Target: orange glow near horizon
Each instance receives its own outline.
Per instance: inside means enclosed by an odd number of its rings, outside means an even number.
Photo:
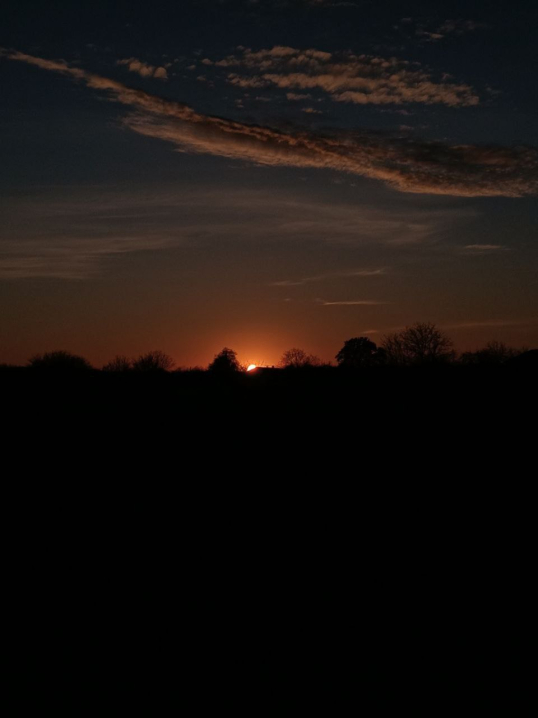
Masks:
[[[250,372],[256,369],[257,367],[258,366],[254,364],[250,364],[247,368],[247,372]]]

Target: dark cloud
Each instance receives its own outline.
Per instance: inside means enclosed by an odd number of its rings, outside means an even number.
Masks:
[[[123,122],[131,131],[170,142],[182,151],[204,153],[262,164],[337,170],[383,181],[396,191],[461,196],[520,196],[538,193],[538,151],[531,147],[484,147],[469,145],[450,145],[438,142],[427,142],[363,131],[318,134],[302,130],[280,131],[264,126],[252,125],[198,113],[189,106],[130,88],[119,82],[73,67],[62,61],[51,61],[17,52],[8,52],[8,58],[72,77],[87,84],[90,88],[107,92],[110,98],[135,110]]]

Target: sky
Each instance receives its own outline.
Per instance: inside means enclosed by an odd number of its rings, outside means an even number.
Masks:
[[[361,0],[218,0],[74,2],[20,0],[3,11],[0,42],[0,362],[25,363],[33,354],[59,349],[76,352],[99,367],[118,354],[133,356],[158,348],[173,356],[178,366],[206,366],[224,346],[234,348],[241,363],[275,364],[286,349],[297,346],[329,362],[350,337],[365,336],[380,344],[384,336],[420,320],[434,323],[450,336],[459,352],[476,349],[493,339],[515,346],[538,347],[538,95],[536,88],[538,5],[523,1],[409,2]]]

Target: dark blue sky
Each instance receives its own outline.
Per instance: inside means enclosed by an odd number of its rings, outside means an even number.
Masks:
[[[158,347],[173,355],[179,365],[206,364],[223,345],[233,346],[243,362],[274,362],[292,344],[331,360],[347,337],[366,334],[377,342],[386,333],[416,321],[434,321],[453,337],[459,349],[474,348],[493,338],[517,345],[537,345],[538,95],[535,89],[537,9],[524,2],[427,3],[249,0],[108,3],[22,2],[5,11],[0,31],[0,151],[3,172],[0,177],[0,302],[0,361],[23,361],[36,352],[63,347],[83,354],[98,365],[117,353],[133,354]]]

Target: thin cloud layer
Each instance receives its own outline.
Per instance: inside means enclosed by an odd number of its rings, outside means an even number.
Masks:
[[[270,49],[256,51],[246,48],[235,54],[214,62],[215,68],[227,68],[227,82],[242,88],[258,88],[274,86],[289,91],[292,97],[306,91],[323,91],[334,101],[358,104],[374,104],[379,105],[417,103],[429,105],[441,104],[453,107],[476,106],[479,102],[479,97],[473,88],[467,84],[451,82],[446,75],[437,81],[417,64],[391,57],[385,58],[365,54],[357,55],[350,52],[331,53],[313,49],[302,50],[284,46],[276,46]]]
[[[321,9],[328,8],[344,8],[357,7],[357,3],[352,0],[219,0],[219,4],[230,4],[234,2],[238,3],[251,11],[257,8],[262,9],[271,9],[276,11],[280,11],[285,8],[296,7],[317,8]]]
[[[492,255],[501,254],[512,251],[510,247],[498,244],[471,244],[463,247],[462,251],[464,256],[468,255],[472,256],[481,255]]]
[[[214,247],[214,243],[300,243],[354,245],[390,243],[396,235],[407,243],[419,244],[427,242],[448,226],[457,226],[465,218],[460,211],[444,211],[377,209],[368,204],[333,204],[296,193],[223,188],[220,184],[213,188],[204,185],[178,191],[177,186],[162,187],[152,192],[146,187],[125,191],[109,187],[71,187],[51,188],[8,198],[0,204],[4,227],[0,241],[0,278],[51,277],[66,279],[82,279],[100,274],[114,259],[126,254],[196,246]],[[375,276],[383,270],[366,268],[336,272],[331,276]]]
[[[386,305],[390,303],[388,302],[373,300],[359,300],[337,301],[327,301],[319,299],[318,302],[323,306],[371,306]]]
[[[507,248],[501,245],[485,244],[473,244],[469,245],[465,245],[465,249],[470,250],[491,251],[495,251],[504,250]]]
[[[484,27],[484,24],[470,20],[458,19],[449,19],[437,27],[432,30],[428,30],[422,23],[417,27],[416,34],[421,37],[431,42],[442,40],[449,35],[453,35],[460,36]]]
[[[366,277],[386,275],[386,268],[379,268],[381,269],[357,270],[347,270],[340,272],[335,272],[292,280],[284,280],[271,283],[271,286],[280,287],[301,286],[315,282],[321,282],[338,278],[345,278]]]
[[[525,326],[534,323],[533,320],[487,320],[483,321],[471,321],[460,323],[448,324],[444,326],[448,329],[473,329],[483,327],[500,327]]]
[[[481,147],[470,145],[453,146],[438,142],[426,142],[363,131],[318,134],[301,130],[284,132],[258,125],[252,125],[197,113],[188,105],[168,100],[134,89],[114,80],[70,66],[65,61],[51,61],[17,52],[6,52],[8,59],[27,63],[49,71],[60,73],[85,83],[93,89],[107,92],[110,99],[135,110],[123,120],[126,127],[139,134],[171,142],[179,151],[204,153],[264,165],[329,169],[383,181],[396,191],[472,197],[481,196],[520,196],[538,193],[538,151],[531,147]]]

